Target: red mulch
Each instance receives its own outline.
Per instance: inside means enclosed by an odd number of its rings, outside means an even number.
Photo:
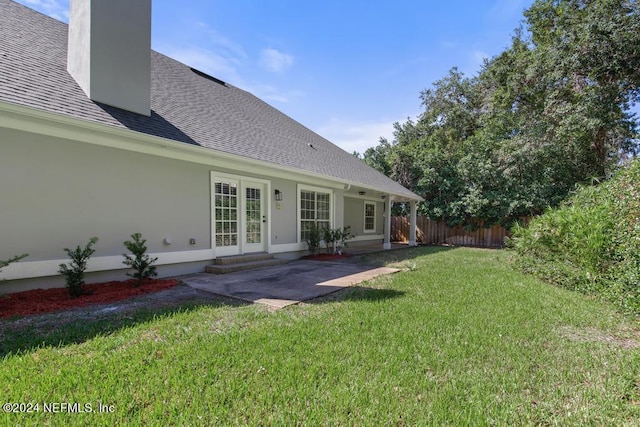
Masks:
[[[180,282],[173,279],[160,279],[148,280],[138,287],[134,285],[135,279],[124,281],[118,281],[84,285],[84,289],[93,293],[75,298],[70,298],[68,288],[39,289],[9,294],[0,297],[0,318],[46,313],[66,309],[84,306],[96,303],[107,303],[127,299],[131,297],[167,289],[176,285]]]
[[[304,256],[300,259],[308,260],[327,261],[332,261],[339,260],[352,257],[352,255],[350,254],[319,254],[317,255],[310,255]]]

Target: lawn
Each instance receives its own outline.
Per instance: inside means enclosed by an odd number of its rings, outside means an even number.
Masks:
[[[66,344],[37,346],[41,332],[33,331],[34,339],[23,338],[20,350],[5,354],[0,372],[1,402],[39,404],[38,412],[0,415],[6,425],[42,424],[63,425],[211,425],[215,424],[326,425],[637,425],[640,421],[640,337],[637,324],[600,301],[545,284],[512,269],[509,252],[474,249],[418,248],[367,256],[362,262],[400,266],[405,271],[368,282],[329,298],[272,312],[259,305],[212,304],[154,316],[133,317],[125,324],[103,320],[87,334],[87,324],[65,332]],[[68,410],[91,409],[91,413],[69,413]]]

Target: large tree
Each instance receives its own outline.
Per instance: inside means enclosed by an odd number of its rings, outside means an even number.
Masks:
[[[420,94],[425,110],[417,120],[395,125],[394,140],[366,151],[364,160],[421,194],[426,200],[420,207],[422,214],[451,223],[505,223],[522,216],[537,214],[563,200],[578,184],[607,179],[625,157],[638,155],[637,120],[629,111],[630,106],[640,100],[640,8],[636,0],[538,0],[524,14],[523,26],[515,32],[511,46],[502,53],[485,63],[477,77],[468,79],[455,69]]]

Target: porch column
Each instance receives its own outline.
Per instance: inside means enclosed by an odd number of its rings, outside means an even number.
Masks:
[[[385,214],[384,240],[383,249],[391,249],[390,235],[391,227],[391,198],[389,194],[386,196],[386,200],[385,207],[386,205]]]
[[[416,201],[410,201],[410,227],[409,242],[409,246],[417,246],[416,241],[416,235],[417,213],[417,205]]]

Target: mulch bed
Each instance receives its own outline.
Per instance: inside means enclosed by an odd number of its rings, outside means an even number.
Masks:
[[[0,318],[48,313],[55,311],[84,306],[97,303],[108,303],[123,300],[136,296],[167,289],[177,285],[179,281],[172,279],[161,279],[147,280],[140,287],[135,286],[135,279],[124,281],[117,281],[85,285],[83,289],[92,293],[75,298],[70,298],[68,288],[38,289],[4,295],[0,295]]]
[[[354,255],[348,254],[319,254],[317,255],[310,255],[304,256],[300,259],[308,260],[327,261],[333,261],[346,259],[351,257]]]

